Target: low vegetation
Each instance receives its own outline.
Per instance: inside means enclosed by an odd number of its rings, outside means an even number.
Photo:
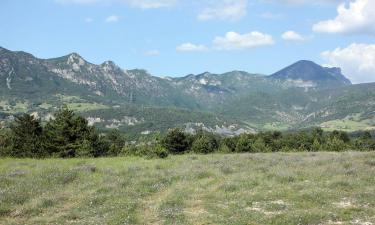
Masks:
[[[320,128],[304,131],[283,133],[278,131],[253,134],[244,134],[232,137],[224,137],[207,132],[203,130],[199,130],[193,134],[189,134],[178,128],[170,130],[166,135],[155,135],[149,138],[135,140],[127,140],[124,135],[114,128],[110,133],[102,134],[93,126],[89,126],[88,121],[83,117],[76,114],[66,107],[62,107],[48,122],[44,124],[34,116],[26,114],[16,117],[14,122],[9,131],[1,131],[0,136],[0,156],[24,158],[37,158],[60,157],[64,158],[83,157],[139,156],[166,158],[170,154],[181,154],[190,153],[207,154],[216,152],[227,153],[294,152],[308,152],[329,151],[334,152],[349,151],[375,151],[375,141],[370,132],[359,132],[356,137],[351,137],[348,133],[341,131],[325,132]]]
[[[25,114],[16,118],[11,128],[0,132],[0,187],[0,224],[194,224],[375,224],[375,177],[375,141],[369,132],[359,132],[354,135],[339,131],[325,132],[320,128],[296,132],[271,132],[225,137],[199,130],[194,135],[177,128],[164,135],[155,135],[151,138],[141,138],[136,141],[128,140],[124,134],[117,130],[102,134],[85,119],[64,106],[45,124],[32,115]]]
[[[320,153],[260,153],[196,155],[191,154],[171,156],[167,159],[146,159],[137,157],[86,159],[0,159],[0,224],[6,225],[15,224],[36,225],[51,224],[229,224],[324,224],[375,224],[375,152],[354,152],[332,153],[318,152]]]

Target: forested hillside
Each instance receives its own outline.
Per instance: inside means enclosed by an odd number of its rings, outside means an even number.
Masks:
[[[352,85],[341,72],[340,68],[326,68],[309,61],[300,61],[269,76],[239,71],[235,71],[222,74],[214,74],[207,72],[197,75],[188,75],[184,77],[160,77],[152,76],[144,70],[124,70],[111,61],[107,61],[99,65],[92,64],[76,53],[54,59],[40,59],[24,52],[14,52],[0,47],[0,118],[2,127],[7,127],[16,115],[24,113],[33,114],[45,121],[49,120],[54,112],[64,105],[76,111],[87,118],[91,124],[95,124],[102,129],[116,128],[136,134],[148,134],[159,131],[164,132],[173,127],[195,130],[199,128],[224,134],[234,134],[257,131],[299,129],[314,126],[320,126],[324,129],[331,130],[337,129],[349,131],[374,129],[375,125],[374,113],[375,109],[375,84]]]

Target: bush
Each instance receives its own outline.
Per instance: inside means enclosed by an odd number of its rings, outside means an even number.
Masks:
[[[347,133],[343,131],[335,131],[337,130],[333,131],[330,135],[330,139],[332,139],[336,138],[341,140],[345,143],[349,143],[350,141],[350,139]]]
[[[186,134],[181,130],[177,128],[176,129],[170,130],[167,134],[162,141],[162,146],[167,149],[170,153],[175,154],[180,154],[185,152],[189,150],[191,143],[189,139],[187,134]]]
[[[0,156],[12,156],[10,155],[11,151],[11,137],[9,132],[6,132],[4,131],[0,133]]]
[[[219,151],[222,152],[228,152],[226,153],[234,152],[236,151],[236,147],[238,140],[238,136],[234,136],[236,137],[228,137],[222,138],[220,143],[220,147]]]
[[[334,138],[330,138],[327,142],[324,149],[327,151],[338,152],[345,151],[347,148],[347,146],[343,140],[337,137],[332,137]]]
[[[286,152],[309,151],[342,151],[352,148],[364,151],[375,150],[375,140],[369,132],[365,132],[353,139],[345,132],[337,131],[326,133],[320,128],[304,131],[285,133],[277,132],[267,132],[256,134],[244,134],[233,137],[222,137],[200,130],[194,135],[190,135],[177,128],[169,131],[164,137],[159,139],[159,134],[152,136],[144,136],[138,139],[138,145],[125,145],[124,135],[117,130],[112,130],[105,135],[100,135],[95,127],[89,126],[87,120],[67,108],[63,107],[54,115],[55,119],[51,120],[43,127],[40,120],[30,115],[23,115],[16,118],[9,131],[0,129],[0,156],[27,157],[93,157],[127,155],[138,156],[144,156],[148,158],[166,158],[169,153],[176,154],[183,154],[190,150],[196,153],[207,154],[217,151],[226,153],[239,152],[274,152],[281,151]]]
[[[144,144],[136,146],[134,145],[129,146],[125,146],[122,150],[122,155],[127,156],[133,156],[151,158],[167,158],[169,154],[169,153],[164,147],[159,144],[151,145],[147,145]]]
[[[218,150],[218,143],[216,139],[211,135],[208,135],[206,134],[194,140],[191,150],[196,153],[201,153],[206,154],[214,152]]]
[[[226,144],[222,143],[221,143],[219,147],[218,152],[223,153],[233,153],[232,149],[229,148]]]
[[[278,131],[273,131],[275,132],[271,132],[261,133],[259,134],[257,139],[255,140],[259,142],[257,143],[256,144],[258,149],[262,149],[262,148],[264,149],[260,151],[271,151],[276,152],[281,150],[282,146],[280,141],[283,137],[282,133]],[[259,150],[256,149],[254,150],[259,152]]]
[[[93,150],[92,147],[91,143],[87,140],[85,140],[77,147],[76,156],[81,157],[91,157],[92,155]]]
[[[156,146],[152,148],[152,151],[156,157],[161,158],[167,158],[169,154],[169,152],[162,146],[158,144],[157,146],[156,144]]]
[[[252,152],[253,150],[252,146],[253,142],[253,136],[251,135],[246,134],[242,134],[239,138],[237,142],[235,151],[238,152]]]
[[[311,147],[311,150],[314,151],[321,151],[322,149],[321,143],[320,143],[318,139],[315,139]]]
[[[363,151],[374,151],[375,149],[375,141],[372,137],[371,133],[369,132],[364,132],[359,138],[355,140],[354,144],[355,148],[359,149]]]
[[[258,137],[260,138],[257,138],[253,144],[252,149],[253,152],[270,152],[272,151],[271,148],[268,147],[263,139],[264,138]]]
[[[103,138],[106,143],[107,143],[109,147],[107,155],[110,156],[118,156],[121,152],[121,151],[125,144],[125,139],[124,139],[118,129],[113,129]]]

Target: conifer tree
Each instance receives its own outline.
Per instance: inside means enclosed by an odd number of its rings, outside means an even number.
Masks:
[[[176,129],[170,130],[163,140],[162,139],[162,144],[168,151],[172,153],[177,154],[183,153],[189,149],[190,145],[189,139],[187,135],[181,130],[177,128]]]
[[[95,128],[88,125],[88,121],[84,118],[75,114],[73,111],[64,106],[55,115],[55,119],[48,122],[45,129],[46,137],[46,147],[51,155],[62,157],[74,157],[80,155],[89,157],[90,156],[96,157],[101,155],[103,150],[100,147],[99,140],[99,136],[96,131]]]
[[[43,129],[41,125],[40,120],[36,118],[32,115],[24,114],[24,115],[16,117],[14,123],[11,127],[11,142],[12,142],[11,146],[10,155],[16,157],[41,157],[46,156],[42,145],[43,133]]]
[[[106,135],[105,139],[108,143],[110,147],[109,146],[109,150],[108,154],[111,156],[118,156],[120,153],[125,144],[125,141],[118,129],[113,129]]]

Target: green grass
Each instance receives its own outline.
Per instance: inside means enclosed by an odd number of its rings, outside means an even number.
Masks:
[[[29,105],[28,101],[18,101],[14,103],[11,105],[8,101],[4,101],[0,100],[0,105],[1,109],[0,111],[8,113],[26,113],[28,108],[29,108]]]
[[[261,126],[261,130],[272,131],[278,130],[280,131],[284,131],[290,129],[291,129],[291,128],[290,124],[283,123],[279,122],[274,122],[270,123],[267,123]]]
[[[320,125],[323,129],[327,131],[340,130],[348,132],[352,132],[360,130],[374,130],[375,128],[375,118],[371,119],[361,119],[361,114],[354,114],[352,115],[347,117],[343,119],[334,120],[325,122]]]
[[[160,159],[150,160],[134,158],[75,159],[65,160],[58,159],[36,160],[0,159],[0,224],[180,224],[323,224],[375,224],[375,153],[344,152],[346,153],[305,153],[243,154],[223,155],[219,154],[203,156],[197,155],[172,156],[164,160]]]
[[[104,109],[108,109],[109,107],[102,104],[96,103],[88,103],[82,102],[80,103],[67,103],[67,105],[69,108],[70,109],[78,112],[94,110]]]
[[[47,110],[52,108],[53,106],[53,105],[46,102],[43,102],[43,103],[39,105],[39,108]]]
[[[70,109],[75,111],[82,112],[94,110],[107,109],[110,107],[96,102],[89,102],[77,96],[73,96],[63,95],[57,94],[56,97],[59,98],[60,102],[67,105],[69,108]]]

